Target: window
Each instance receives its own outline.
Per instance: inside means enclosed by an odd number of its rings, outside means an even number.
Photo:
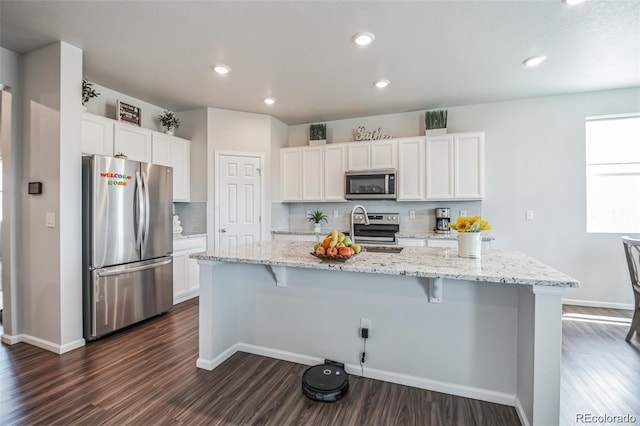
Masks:
[[[600,233],[640,233],[640,114],[626,114],[617,116],[591,117],[586,119],[587,232]]]

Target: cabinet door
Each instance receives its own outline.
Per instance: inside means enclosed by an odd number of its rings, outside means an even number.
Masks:
[[[398,141],[398,163],[397,180],[398,190],[397,197],[398,201],[420,200],[424,200],[425,196],[424,190],[425,178],[425,161],[424,146],[425,142],[424,138],[417,138],[415,139]]]
[[[199,266],[196,259],[187,259],[186,284],[186,291],[194,291],[199,289]],[[204,248],[200,250],[194,250],[190,251],[190,254],[200,252],[205,250]]]
[[[347,166],[347,151],[345,145],[332,146],[328,145],[324,147],[324,201],[347,201],[344,197],[345,191],[345,174]]]
[[[427,242],[427,246],[430,247],[455,248],[457,248],[457,241],[455,240],[441,239],[428,239]]]
[[[297,148],[283,148],[280,153],[280,158],[282,201],[302,201],[302,181],[301,177],[302,165],[302,156],[301,149]]]
[[[453,137],[449,135],[434,137],[427,137],[426,142],[426,200],[446,200],[454,198],[454,162]]]
[[[411,238],[398,238],[397,241],[397,245],[411,247],[411,246],[418,247],[423,247],[427,245],[427,240],[423,239]]]
[[[115,126],[114,143],[114,153],[123,153],[131,160],[146,162],[152,162],[151,137],[152,131],[126,123],[122,123],[118,122]]]
[[[187,291],[186,272],[188,256],[186,253],[183,252],[173,253],[173,284],[174,304],[176,297],[180,296]]]
[[[83,113],[81,123],[81,148],[83,154],[94,154],[108,156],[113,156],[114,152],[114,127],[115,121],[110,119],[87,113]]]
[[[321,147],[302,148],[302,168],[301,172],[302,178],[302,199],[305,201],[323,201],[323,148]]]
[[[387,140],[389,141],[375,142],[371,143],[370,153],[371,157],[370,166],[371,169],[393,169],[397,168],[396,151],[396,147],[397,141],[393,140]]]
[[[484,195],[484,133],[455,134],[454,139],[455,165],[455,184],[454,195],[456,199],[482,199]]]
[[[153,132],[152,137],[152,163],[166,166],[170,166],[169,156],[169,152],[170,136],[157,132]]]
[[[348,146],[348,170],[366,170],[371,168],[370,155],[371,143],[367,142],[357,142],[355,143],[350,143]]]
[[[173,197],[174,201],[179,201],[186,202],[190,201],[190,141],[176,137],[172,137],[169,142],[168,147],[168,158],[169,166],[173,167]]]

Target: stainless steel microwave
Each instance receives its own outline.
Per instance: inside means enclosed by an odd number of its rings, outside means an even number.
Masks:
[[[381,169],[379,170],[347,171],[345,174],[345,199],[396,199],[396,169]]]

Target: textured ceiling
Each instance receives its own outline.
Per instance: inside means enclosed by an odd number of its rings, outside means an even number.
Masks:
[[[92,81],[165,108],[182,110],[206,106],[273,115],[287,124],[295,124],[548,95],[640,86],[640,1],[588,1],[572,8],[559,1],[277,1],[0,1],[0,46],[23,54],[61,39],[84,50],[84,76]],[[349,41],[354,33],[367,30],[375,34],[375,42],[364,49],[356,46]],[[545,54],[549,59],[538,68],[525,70],[520,61],[533,54]],[[226,63],[233,71],[222,78],[210,70],[214,63]],[[373,80],[386,77],[392,83],[385,91],[373,88]],[[278,103],[268,107],[261,100],[270,94]]]

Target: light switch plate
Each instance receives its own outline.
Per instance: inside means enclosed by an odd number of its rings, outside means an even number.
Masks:
[[[55,213],[53,212],[46,212],[46,227],[53,228],[55,228]]]
[[[529,221],[533,221],[534,219],[534,211],[532,210],[526,210],[526,220]]]
[[[339,214],[338,210],[333,210],[333,216],[334,218],[338,218]]]
[[[409,218],[411,219],[415,219],[415,211],[411,210],[409,212]]]

